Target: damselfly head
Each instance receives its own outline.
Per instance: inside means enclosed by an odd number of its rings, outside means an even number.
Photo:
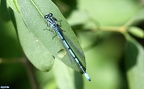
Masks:
[[[53,14],[51,13],[48,14],[43,17],[46,19],[47,19],[53,16]]]

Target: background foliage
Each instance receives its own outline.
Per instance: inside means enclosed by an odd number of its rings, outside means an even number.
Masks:
[[[9,86],[13,89],[144,89],[144,84],[143,86],[144,78],[144,29],[144,0],[53,0],[64,16],[72,27],[77,36],[86,56],[87,70],[92,80],[93,81],[89,82],[78,73],[74,71],[62,63],[61,61],[57,60],[54,61],[54,65],[49,72],[43,72],[37,69],[29,62],[24,54],[22,47],[19,41],[18,32],[20,22],[16,22],[19,16],[14,13],[20,13],[19,6],[21,5],[15,0],[0,0],[0,86]],[[47,5],[52,8],[52,11],[56,12],[55,6],[51,6],[51,4]],[[43,55],[43,53],[36,55],[38,56]],[[29,7],[25,6],[28,11]],[[57,17],[61,18],[58,13]],[[28,0],[31,1],[38,1],[36,0]],[[44,3],[48,1],[43,0]],[[29,16],[36,16],[34,14]],[[25,29],[23,26],[20,28]],[[43,26],[47,26],[44,23]],[[66,26],[63,23],[62,26]],[[44,9],[49,9],[48,7]],[[40,28],[42,29],[46,27]]]

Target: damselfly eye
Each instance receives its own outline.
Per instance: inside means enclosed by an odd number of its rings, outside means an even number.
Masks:
[[[48,17],[52,17],[53,15],[54,14],[50,13],[49,12]]]
[[[44,18],[47,19],[48,17],[48,15],[45,15]]]

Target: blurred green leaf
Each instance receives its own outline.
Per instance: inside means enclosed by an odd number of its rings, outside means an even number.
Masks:
[[[87,20],[91,17],[87,15],[89,14],[87,14],[83,11],[73,11],[72,16],[71,16],[67,19],[70,24],[71,25],[75,25],[82,24],[87,21]],[[79,18],[79,19],[78,20],[78,18]]]
[[[53,70],[48,72],[42,72],[36,69],[35,68],[35,72],[38,83],[41,89],[56,89],[57,87],[56,80],[55,82],[54,77]]]
[[[144,20],[144,8],[143,7],[139,9],[136,14],[132,21],[132,23],[137,23],[143,20]]]
[[[129,28],[128,31],[129,32],[135,36],[140,38],[144,38],[144,32],[141,28],[133,26]]]
[[[58,62],[60,61],[56,60],[55,63],[54,67],[54,71],[55,77],[57,81],[57,85],[58,85],[60,89],[76,89],[74,83],[74,78],[73,71],[69,68],[64,65],[64,64]]]
[[[127,76],[129,87],[129,89],[144,89],[143,82],[144,84],[144,48],[138,43],[133,39],[131,40],[129,40],[126,45],[125,54],[126,58],[125,56],[125,63],[127,71]]]
[[[92,81],[90,82],[84,81],[84,89],[95,89],[95,87],[99,89],[128,89],[126,88],[125,88],[121,85],[125,82],[122,81],[122,77],[121,77],[119,68],[118,63],[120,60],[123,53],[124,42],[125,42],[123,35],[118,33],[104,32],[100,32],[100,31],[96,33],[92,32],[83,32],[79,34],[80,39],[83,44],[84,47],[90,46],[89,49],[85,50],[86,59],[87,63],[87,68],[88,72],[91,77]],[[119,86],[122,87],[124,88],[121,88],[119,88]],[[123,83],[121,84],[120,82],[122,82]]]
[[[9,14],[10,10],[7,8],[6,1],[7,0],[1,0],[0,11],[0,57],[5,58],[12,58],[21,57],[22,55],[20,45],[18,41],[15,29],[12,22],[10,18],[10,12]]]
[[[82,13],[77,13],[80,15],[76,17],[79,18],[79,21],[77,22],[77,20],[72,18],[70,22],[77,23],[79,22],[83,21],[87,21],[85,19],[89,18],[94,20],[98,22],[101,26],[108,26],[123,25],[125,24],[132,18],[136,11],[138,11],[139,5],[140,7],[139,1],[125,0],[90,0],[92,1],[86,0],[80,0],[78,1],[79,3],[77,11],[79,12],[83,12],[84,15],[80,14]],[[74,16],[72,16],[76,14],[72,14],[71,17],[75,17]]]
[[[22,55],[22,54],[19,42],[18,41],[16,33],[12,23],[12,21],[5,21],[1,19],[1,16],[0,19],[0,57],[7,58],[12,58],[21,57]]]

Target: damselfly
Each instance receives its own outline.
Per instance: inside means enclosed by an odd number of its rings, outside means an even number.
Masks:
[[[52,28],[53,30],[61,40],[64,46],[67,51],[68,52],[69,52],[72,57],[75,61],[81,70],[82,72],[89,81],[91,81],[90,77],[89,76],[86,72],[86,70],[82,64],[79,60],[75,53],[74,52],[71,48],[67,41],[66,40],[63,34],[62,30],[58,24],[56,23],[58,22],[56,18],[52,16],[54,15],[51,13],[48,14],[44,16],[44,17],[47,22],[48,26]]]

